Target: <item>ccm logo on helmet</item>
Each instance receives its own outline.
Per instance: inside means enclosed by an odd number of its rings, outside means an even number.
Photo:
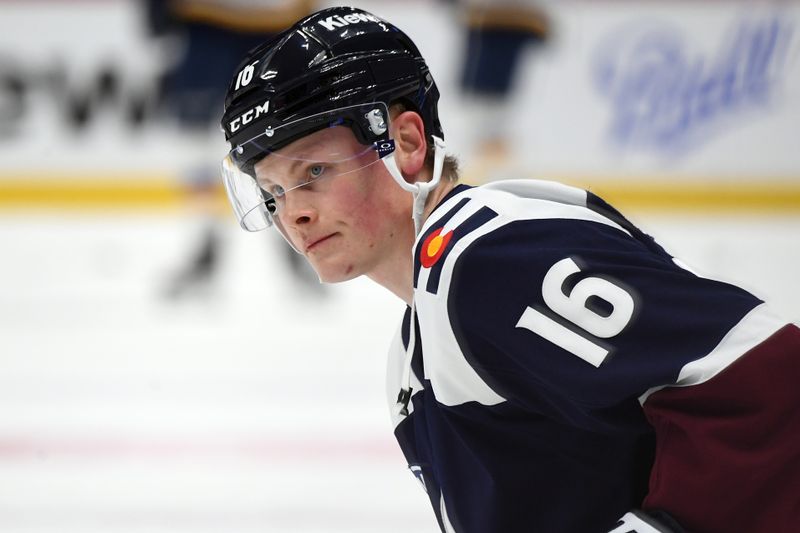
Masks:
[[[354,13],[342,16],[337,15],[331,16],[324,20],[320,20],[317,22],[329,31],[331,31],[352,24],[369,21],[378,23],[383,22],[379,18],[373,15],[362,13]]]
[[[261,105],[251,108],[229,123],[229,132],[232,133],[237,131],[242,125],[246,125],[263,115],[267,114],[269,107],[269,101],[266,101]]]

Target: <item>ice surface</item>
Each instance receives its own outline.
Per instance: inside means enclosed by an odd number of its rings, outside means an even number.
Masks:
[[[178,302],[162,299],[160,288],[170,270],[189,249],[194,233],[189,218],[177,214],[68,216],[20,214],[0,217],[0,477],[0,528],[4,533],[139,532],[435,532],[437,528],[425,495],[407,469],[392,436],[383,390],[385,350],[404,306],[389,293],[363,280],[329,288],[324,299],[297,289],[284,264],[280,243],[268,234],[247,234],[230,224],[219,280],[207,293]],[[779,312],[797,321],[800,218],[741,219],[662,217],[639,217],[637,221],[695,268],[739,282],[770,300]]]

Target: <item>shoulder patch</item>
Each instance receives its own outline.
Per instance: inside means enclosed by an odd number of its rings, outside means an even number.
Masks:
[[[420,256],[420,262],[423,268],[430,268],[442,257],[443,253],[447,246],[453,235],[453,230],[442,233],[443,228],[441,227],[434,230],[425,240],[422,245]]]
[[[422,235],[421,244],[417,245],[415,252],[414,271],[414,289],[423,284],[427,292],[437,295],[443,261],[458,241],[498,216],[497,212],[477,202],[471,202],[468,197],[461,201]]]

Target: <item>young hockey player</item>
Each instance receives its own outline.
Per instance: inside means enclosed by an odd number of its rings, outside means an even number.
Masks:
[[[764,302],[740,288],[695,274],[595,194],[543,180],[499,181],[477,188],[458,184],[455,161],[447,156],[437,111],[438,89],[414,42],[389,22],[357,9],[341,7],[317,12],[248,54],[236,72],[228,92],[222,124],[231,150],[223,165],[230,200],[242,226],[251,232],[273,226],[309,261],[323,282],[339,282],[366,275],[409,305],[390,354],[389,391],[395,434],[412,470],[425,487],[442,531],[463,533],[618,532],[790,533],[800,521],[800,329],[772,315]]]

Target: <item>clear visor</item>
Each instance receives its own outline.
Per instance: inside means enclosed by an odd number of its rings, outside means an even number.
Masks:
[[[285,207],[289,195],[296,194],[299,188],[313,187],[319,180],[352,174],[377,162],[394,151],[394,143],[388,136],[388,108],[382,103],[356,105],[314,115],[286,123],[274,128],[268,126],[262,134],[233,148],[224,159],[222,165],[223,179],[230,202],[241,226],[248,231],[258,231],[274,225],[283,231],[278,216]]]

